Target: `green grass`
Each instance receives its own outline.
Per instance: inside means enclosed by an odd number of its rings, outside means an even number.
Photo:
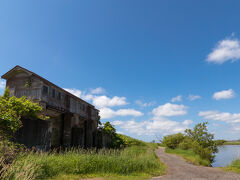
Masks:
[[[203,159],[198,155],[191,150],[174,149],[166,148],[165,151],[167,153],[174,154],[178,155],[182,157],[187,161],[192,163],[196,165],[210,166],[210,164],[211,164],[209,160]]]
[[[240,173],[240,160],[239,159],[234,161],[230,164],[231,165],[221,168],[227,171],[235,172]]]
[[[108,150],[104,149],[97,152],[95,150],[91,150],[73,149],[69,151],[62,153],[32,153],[28,154],[24,153],[15,160],[14,164],[7,172],[9,179],[22,179],[18,177],[25,177],[22,173],[26,173],[30,172],[30,176],[31,175],[37,176],[37,179],[65,179],[78,179],[82,177],[104,177],[105,180],[110,177],[118,179],[121,178],[123,179],[146,178],[144,179],[154,176],[160,175],[164,173],[166,168],[160,161],[156,156],[154,152],[156,145],[152,144],[148,144],[145,146],[136,146],[128,147],[122,150]]]
[[[240,141],[226,141],[228,142],[224,142],[223,145],[240,145]]]

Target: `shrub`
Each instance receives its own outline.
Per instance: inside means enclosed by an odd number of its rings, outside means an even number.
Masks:
[[[192,141],[189,137],[185,136],[187,137],[184,137],[183,141],[179,143],[178,148],[185,150],[191,149],[192,147]]]
[[[195,140],[192,144],[192,148],[195,153],[199,155],[202,159],[207,159],[211,162],[213,161],[215,156],[214,157],[213,152],[209,147],[205,147],[205,148],[202,146],[196,141]]]
[[[173,149],[177,148],[180,143],[184,140],[184,135],[181,133],[176,133],[178,134],[169,135],[164,137],[163,142],[163,144],[169,148]]]

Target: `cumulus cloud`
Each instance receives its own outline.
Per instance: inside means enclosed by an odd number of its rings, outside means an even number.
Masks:
[[[182,96],[180,95],[177,96],[172,98],[171,101],[172,102],[178,102],[182,101]]]
[[[240,59],[240,41],[237,39],[231,39],[227,38],[227,39],[222,40],[218,42],[216,46],[210,54],[208,55],[207,60],[209,62],[215,63],[217,64],[221,64],[227,61],[232,61],[232,62]]]
[[[102,94],[106,93],[105,89],[101,87],[99,87],[95,89],[91,89],[90,93],[93,94]]]
[[[217,92],[214,93],[212,97],[213,97],[213,99],[217,100],[226,99],[230,99],[235,97],[235,92],[231,89],[227,90],[225,90]]]
[[[201,96],[197,95],[193,95],[191,93],[188,97],[188,100],[193,101],[199,99],[201,99]]]
[[[5,89],[6,83],[6,81],[4,80],[0,80],[0,89]]]
[[[115,96],[112,98],[110,98],[106,96],[96,96],[94,97],[93,97],[92,101],[93,105],[94,105],[99,108],[108,107],[120,106],[128,104],[126,101],[126,98],[125,97],[121,97]]]
[[[102,119],[107,119],[112,118],[118,116],[133,116],[137,117],[139,116],[143,116],[143,113],[134,109],[120,109],[116,110],[116,111],[110,108],[104,107],[105,108],[101,108],[100,111],[100,115]]]
[[[160,106],[154,109],[153,108],[152,114],[153,112],[154,116],[160,117],[161,116],[176,116],[183,115],[187,114],[187,106],[175,104],[167,103],[165,104]]]
[[[148,102],[143,102],[140,100],[136,100],[135,103],[141,107],[149,107],[154,105],[156,103],[152,101],[153,102],[150,102],[146,103]]]
[[[143,121],[139,122],[133,119],[128,121],[114,121],[113,124],[118,127],[129,133],[133,133],[133,134],[150,136],[158,134],[164,135],[171,134],[175,133],[182,132],[187,128],[189,124],[183,123],[185,122],[180,122],[169,120],[165,118],[161,117],[155,117],[151,120]]]
[[[227,112],[211,111],[200,111],[198,115],[201,117],[205,118],[205,119],[217,121],[221,121],[229,123],[239,123],[240,121],[240,113],[234,113],[232,114]]]

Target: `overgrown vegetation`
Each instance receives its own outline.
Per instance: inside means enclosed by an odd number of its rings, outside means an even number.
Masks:
[[[11,142],[12,135],[22,126],[20,119],[23,117],[28,118],[37,118],[39,113],[42,109],[39,105],[24,97],[20,98],[12,97],[9,96],[9,91],[7,88],[4,95],[0,97],[0,134],[2,138],[0,140],[0,179],[7,180],[53,179],[68,179],[71,177],[94,177],[98,176],[105,177],[116,177],[122,179],[132,177],[137,177],[137,179],[141,179],[141,177],[145,177],[149,178],[153,175],[160,175],[164,173],[165,167],[156,156],[153,149],[157,148],[157,144],[144,142],[124,135],[117,134],[115,128],[108,122],[103,125],[102,131],[110,135],[113,141],[111,145],[111,149],[105,149],[99,150],[93,149],[89,150],[79,149],[71,149],[59,152],[31,152],[23,148],[19,145]]]
[[[7,87],[3,95],[4,96],[0,96],[0,138],[6,140],[6,139],[10,139],[15,132],[22,126],[21,120],[19,120],[23,117],[30,118],[36,118],[38,114],[38,113],[42,111],[42,107],[41,107],[36,103],[33,102],[25,97],[18,98],[14,96],[10,97],[10,93],[8,88]]]
[[[6,171],[5,174],[6,179],[13,179],[20,175],[24,173],[31,174],[34,178],[41,179],[46,179],[64,175],[72,175],[87,176],[93,174],[101,176],[105,174],[110,175],[133,175],[144,174],[149,176],[154,175],[161,175],[164,171],[164,167],[156,157],[154,153],[154,149],[147,146],[142,147],[132,146],[134,147],[129,147],[122,150],[114,150],[112,149],[108,150],[104,149],[99,151],[92,150],[88,150],[74,149],[64,152],[60,153],[32,153],[28,154],[24,153],[19,156],[14,162],[11,169]],[[26,167],[30,168],[26,171]]]
[[[188,156],[189,156],[188,160],[192,160],[195,164],[208,165],[210,165],[212,161],[213,162],[215,155],[216,152],[218,151],[216,142],[212,139],[214,139],[214,135],[208,132],[207,127],[207,122],[203,122],[205,123],[200,123],[196,125],[193,129],[187,129],[185,130],[185,134],[181,134],[181,133],[165,136],[163,140],[163,144],[170,149],[176,149],[175,151],[167,150],[172,153],[181,154],[186,160]],[[191,157],[193,153],[198,156],[194,159]],[[201,160],[199,158],[200,156]]]
[[[8,88],[7,87],[3,95],[4,96],[0,96],[0,164],[0,171],[2,166],[6,167],[10,166],[13,161],[17,156],[20,151],[23,150],[23,146],[15,143],[11,142],[14,133],[22,126],[21,119],[22,117],[31,118],[35,118],[39,115],[37,114],[42,111],[42,109],[38,104],[33,102],[25,97],[17,98],[14,96],[10,97],[10,93]]]

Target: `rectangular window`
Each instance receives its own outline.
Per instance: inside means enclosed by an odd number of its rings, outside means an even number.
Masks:
[[[48,87],[44,85],[42,88],[42,93],[43,95],[47,95],[48,93]]]
[[[55,89],[52,89],[52,97],[55,98]]]
[[[60,100],[61,100],[61,94],[62,93],[58,92],[57,99]]]

